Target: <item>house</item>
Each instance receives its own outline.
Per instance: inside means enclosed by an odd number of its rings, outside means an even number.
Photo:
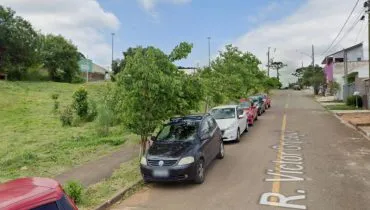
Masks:
[[[108,78],[107,75],[109,72],[108,70],[92,62],[92,60],[81,58],[79,62],[79,63],[81,74],[84,78],[88,79],[88,81],[100,81],[105,80]]]
[[[351,73],[360,70],[358,69],[368,68],[368,61],[364,61],[364,56],[363,43],[360,43],[345,49],[341,50],[330,55],[326,56],[322,62],[325,66],[324,65],[324,69],[326,76],[327,82],[335,81],[339,84],[341,88],[338,92],[336,96],[340,100],[346,100],[347,97],[353,94],[356,90],[355,83],[347,83],[347,75]]]
[[[186,74],[191,75],[195,74],[197,72],[197,68],[193,67],[186,67],[178,66],[178,70],[182,71]]]

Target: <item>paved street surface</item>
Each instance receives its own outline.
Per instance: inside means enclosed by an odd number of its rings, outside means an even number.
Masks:
[[[353,210],[370,209],[370,142],[350,128],[341,123],[331,114],[326,111],[311,97],[302,92],[286,90],[276,92],[273,98],[272,108],[263,115],[249,133],[244,135],[240,144],[226,144],[226,157],[222,160],[217,160],[209,167],[205,183],[201,185],[189,184],[152,184],[129,198],[116,205],[111,209],[166,209],[170,210],[211,209],[249,209],[253,210],[270,209]]]

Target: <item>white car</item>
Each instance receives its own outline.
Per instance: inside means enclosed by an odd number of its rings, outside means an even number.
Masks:
[[[222,132],[223,137],[224,141],[235,141],[239,142],[241,134],[245,131],[248,132],[247,113],[237,105],[229,105],[225,106],[221,106],[213,108],[209,113],[213,116]]]

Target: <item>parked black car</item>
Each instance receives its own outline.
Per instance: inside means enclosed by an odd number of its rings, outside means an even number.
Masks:
[[[189,180],[198,183],[203,183],[205,176],[205,169],[216,157],[222,159],[224,156],[224,148],[221,131],[213,117],[208,114],[204,115],[195,115],[171,119],[170,123],[166,124],[161,130],[156,137],[152,137],[153,143],[141,160],[141,171],[144,181],[149,182],[184,181]]]

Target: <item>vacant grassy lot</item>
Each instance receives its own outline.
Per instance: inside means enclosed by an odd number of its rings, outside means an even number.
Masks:
[[[101,137],[96,133],[97,123],[95,122],[82,124],[78,127],[62,127],[59,119],[59,115],[53,113],[53,101],[50,96],[55,93],[60,94],[60,98],[61,108],[72,102],[72,93],[82,85],[80,84],[68,84],[49,82],[0,82],[0,182],[22,176],[44,176],[51,177],[60,173],[77,165],[99,157],[115,150],[125,143],[136,141],[137,137],[126,132],[120,127],[113,127],[110,135],[106,137]],[[89,98],[94,99],[98,105],[105,88],[105,83],[91,83],[83,86],[85,86],[89,94]]]

